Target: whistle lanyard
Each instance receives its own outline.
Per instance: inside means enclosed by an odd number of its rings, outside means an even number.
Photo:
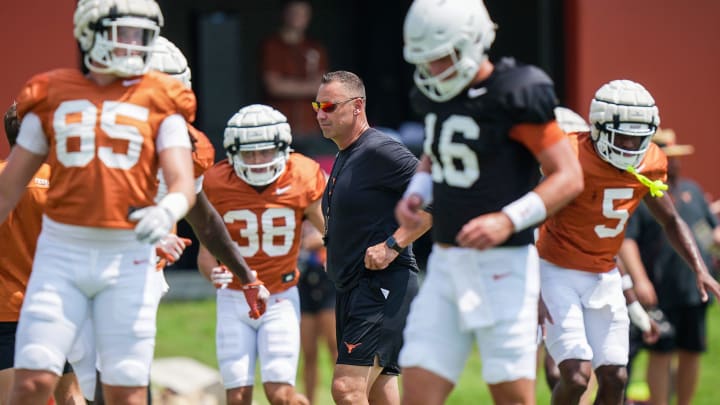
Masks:
[[[340,155],[341,152],[337,152],[331,172],[327,187],[327,206],[325,212],[325,219],[323,240],[325,246],[327,246],[328,238],[328,226],[331,212],[332,200],[337,179],[340,173],[344,167],[349,157],[345,155]],[[342,156],[342,162],[340,160]]]

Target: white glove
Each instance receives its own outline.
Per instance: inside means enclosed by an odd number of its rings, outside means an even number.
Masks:
[[[175,222],[172,213],[167,209],[163,207],[155,205],[137,210],[131,213],[128,217],[130,221],[139,221],[134,229],[137,239],[141,242],[154,245],[164,237],[169,234]]]
[[[648,314],[642,306],[637,300],[628,305],[628,314],[630,319],[632,323],[638,327],[641,331],[646,332],[650,331],[651,327],[650,318]]]
[[[226,288],[233,280],[233,273],[228,270],[225,266],[219,266],[213,268],[211,272],[210,278],[214,285],[222,289]]]

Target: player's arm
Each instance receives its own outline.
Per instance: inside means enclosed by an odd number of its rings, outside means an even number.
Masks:
[[[536,157],[543,169],[544,179],[533,191],[543,202],[547,216],[553,215],[570,202],[582,192],[584,185],[582,169],[577,158],[577,154],[567,138],[566,138],[543,150]]]
[[[6,165],[0,174],[0,223],[4,222],[7,217],[24,193],[26,186],[29,182],[34,174],[45,160],[45,155],[34,154],[21,146],[17,145],[11,150],[11,152]]]
[[[217,260],[201,242],[198,251],[197,262],[198,270],[203,277],[208,281],[212,281],[211,277],[212,269],[220,265]]]
[[[206,252],[209,257],[208,273],[203,272],[203,267],[198,269],[209,279],[211,268],[217,266],[216,258],[226,266],[244,284],[254,282],[256,278],[242,256],[236,243],[232,240],[222,219],[206,197],[205,193],[201,191],[196,197],[196,203],[190,210],[185,218],[192,228],[201,245],[201,251]],[[200,257],[198,257],[198,266],[200,266]]]
[[[629,317],[631,322],[643,332],[643,338],[646,343],[651,344],[657,341],[660,334],[658,325],[650,316],[638,299],[638,297],[635,293],[633,282],[631,277],[626,270],[626,264],[618,254],[617,260],[618,268],[621,275],[621,283],[624,297],[625,297]]]
[[[522,124],[513,129],[513,138],[526,145],[535,155],[543,170],[545,177],[543,181],[531,191],[507,205],[500,211],[479,216],[466,223],[456,237],[458,244],[463,247],[486,249],[500,244],[509,238],[512,234],[537,225],[569,203],[582,191],[584,186],[582,170],[576,153],[570,142],[554,121],[544,124]]]
[[[678,214],[670,197],[666,194],[662,197],[657,198],[651,197],[649,193],[644,199],[647,206],[655,218],[662,227],[669,241],[678,254],[684,259],[695,273],[697,281],[697,286],[701,296],[702,301],[706,302],[708,298],[706,289],[709,289],[716,297],[720,298],[720,285],[712,277],[709,273],[703,260],[691,231],[686,223]]]
[[[633,289],[637,297],[641,304],[647,307],[652,307],[657,305],[657,298],[654,287],[649,279],[640,254],[639,248],[636,241],[626,237],[622,244],[618,254],[622,266],[619,266],[625,280],[625,286],[629,283],[633,285]]]
[[[192,156],[190,148],[178,147],[171,147],[162,150],[159,154],[159,162],[162,169],[164,177],[168,187],[168,195],[175,193],[181,194],[186,198],[188,209],[194,205],[196,197],[195,196]]]
[[[18,121],[17,105],[13,104],[4,115],[4,125],[9,143],[13,146],[6,165],[0,176],[0,223],[4,222],[8,215],[12,211],[23,194],[27,185],[34,174],[43,163],[49,151],[49,145],[38,116],[32,112],[28,112],[20,125]]]
[[[201,244],[199,250],[197,262],[200,273],[217,287],[224,288],[233,281],[233,274],[223,265],[218,264],[216,259],[205,246]],[[267,307],[267,301],[270,297],[270,293],[261,281],[256,277],[256,273],[252,271],[250,276],[253,281],[248,283],[242,283],[241,289],[249,308],[248,316],[253,319],[257,319],[263,315]]]
[[[305,218],[322,234],[324,231],[325,222],[324,224],[324,217],[322,213],[321,200],[320,198],[313,202],[305,209],[304,214]]]
[[[178,113],[165,118],[159,127],[156,139],[156,148],[158,152],[159,164],[168,188],[168,194],[155,205],[132,212],[129,216],[129,220],[138,222],[135,228],[136,235],[140,241],[147,243],[154,244],[169,233],[176,222],[183,218],[195,202],[195,197],[193,169],[190,140],[185,119]]]
[[[423,154],[420,159],[416,169],[416,173],[411,180],[402,198],[396,206],[395,213],[396,218],[399,224],[409,229],[415,227],[421,230],[423,219],[420,213],[423,206],[426,206],[432,202],[432,194],[433,182],[430,174],[431,166],[430,156]]]
[[[364,262],[366,268],[372,270],[381,270],[386,268],[400,253],[404,249],[430,229],[432,225],[432,215],[424,210],[420,210],[416,213],[419,217],[419,224],[411,226],[401,226],[394,232],[392,236],[380,243],[369,247],[366,251]]]

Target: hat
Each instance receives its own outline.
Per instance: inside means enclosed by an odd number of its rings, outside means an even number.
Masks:
[[[652,141],[658,145],[668,157],[688,156],[694,153],[694,147],[691,145],[680,145],[676,144],[676,135],[674,131],[675,130],[658,128],[655,134],[652,138]]]

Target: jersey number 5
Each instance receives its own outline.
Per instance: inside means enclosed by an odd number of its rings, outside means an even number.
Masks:
[[[239,231],[241,238],[247,240],[247,246],[239,246],[241,253],[244,257],[252,257],[261,249],[269,256],[279,256],[287,254],[293,245],[296,227],[294,211],[288,208],[267,208],[259,217],[253,212],[246,209],[229,211],[223,216],[224,222],[229,224],[238,221],[243,221],[247,226]]]
[[[53,116],[53,126],[55,133],[57,158],[65,167],[82,167],[86,165],[95,157],[96,147],[97,107],[88,100],[63,101],[58,107]],[[138,162],[144,138],[136,126],[117,123],[117,116],[123,116],[142,122],[147,122],[149,113],[147,108],[128,103],[104,101],[100,118],[100,128],[112,139],[127,141],[127,149],[125,153],[116,153],[111,146],[103,146],[97,147],[97,156],[104,165],[110,168],[127,169],[132,167]],[[72,151],[68,151],[68,139],[79,138],[79,146]]]
[[[439,156],[435,156],[432,152],[432,147],[434,140],[434,134],[437,117],[434,113],[426,114],[425,121],[426,134],[424,145],[424,151],[432,159],[432,177],[434,182],[444,182],[452,187],[469,188],[479,177],[480,173],[477,155],[464,143],[453,142],[453,134],[460,133],[464,139],[473,140],[479,139],[480,129],[478,125],[470,116],[452,115],[442,122],[438,142],[438,148]],[[459,161],[462,169],[455,167]]]
[[[613,229],[604,225],[596,225],[594,228],[595,233],[601,238],[612,238],[623,232],[626,223],[629,217],[629,212],[625,209],[616,209],[614,202],[616,200],[628,200],[632,198],[633,194],[633,189],[629,188],[609,188],[611,189],[604,189],[602,206],[603,210],[603,216],[610,219],[615,219],[619,220],[616,226]]]

